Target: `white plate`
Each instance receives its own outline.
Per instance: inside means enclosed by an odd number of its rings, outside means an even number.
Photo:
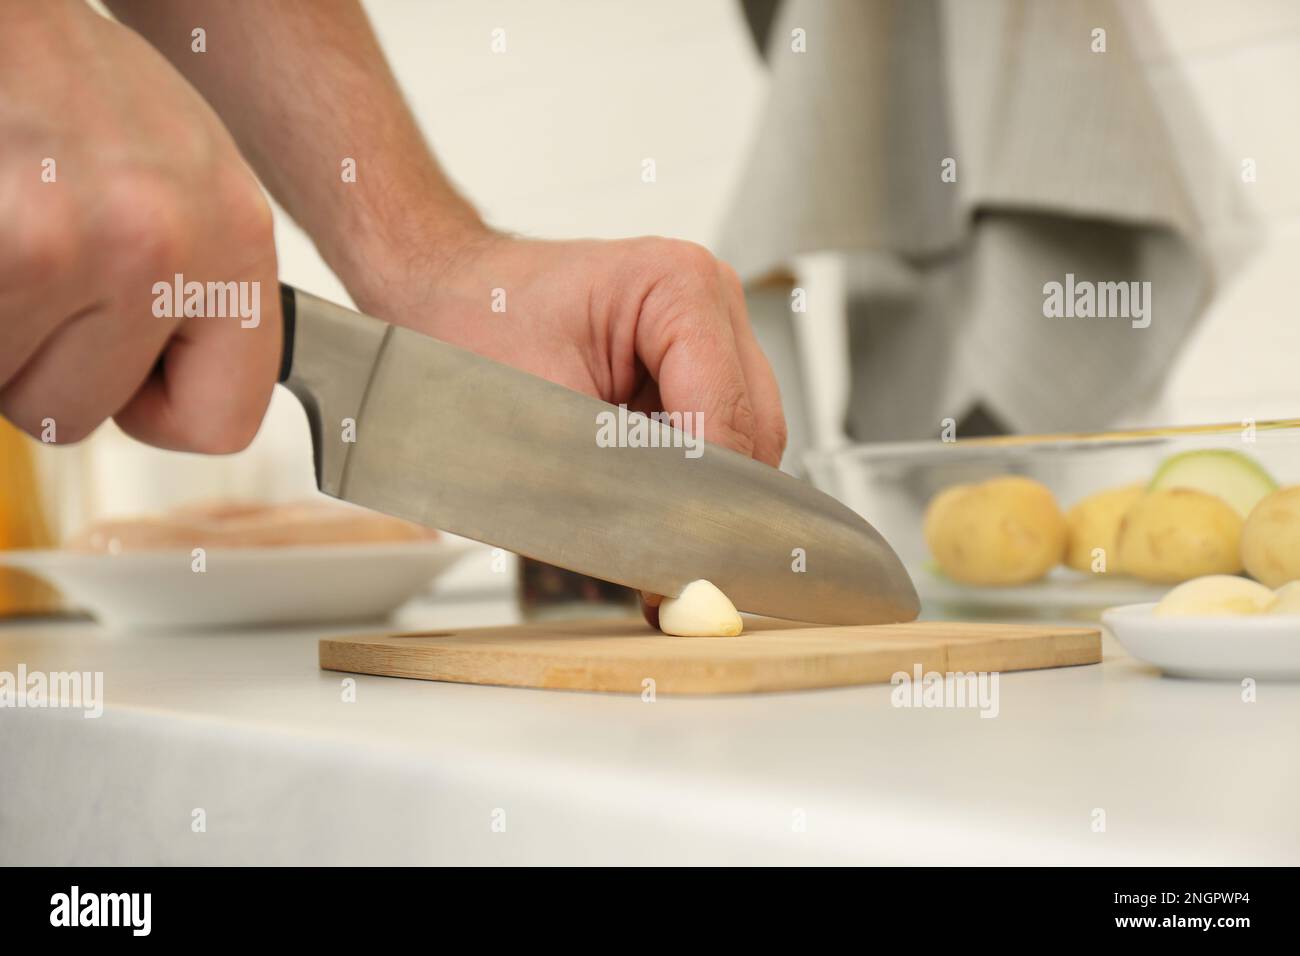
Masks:
[[[1132,656],[1157,666],[1166,673],[1174,676],[1239,680],[1250,677],[1300,681],[1300,615],[1261,615],[1230,617],[1158,617],[1154,615],[1154,602],[1113,608],[1103,613],[1102,622]]]
[[[276,623],[379,619],[429,587],[431,581],[477,545],[464,539],[443,537],[436,540],[396,543],[208,550],[205,572],[194,572],[189,551],[144,551],[107,555],[58,550],[0,551],[0,564],[30,571],[57,587],[70,603],[89,612],[107,626],[118,629],[193,629]]]
[[[1055,569],[1040,581],[1018,586],[977,586],[960,583],[936,571],[930,562],[908,568],[923,602],[962,608],[1000,610],[1018,608],[1027,612],[1064,613],[1090,610],[1094,613],[1117,605],[1159,600],[1168,589],[1164,586],[1153,585],[1123,575],[1090,575],[1063,568]]]

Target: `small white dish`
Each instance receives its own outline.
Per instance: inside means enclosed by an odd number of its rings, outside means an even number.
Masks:
[[[1239,680],[1246,678],[1282,680],[1300,680],[1300,615],[1262,615],[1214,617],[1158,617],[1154,614],[1155,602],[1111,608],[1103,613],[1102,622],[1133,657],[1154,665],[1171,676]]]
[[[432,581],[478,545],[468,540],[445,535],[435,540],[374,544],[215,549],[206,552],[206,571],[195,572],[189,551],[137,551],[112,555],[61,550],[0,551],[0,565],[24,569],[55,585],[69,603],[92,614],[107,627],[120,630],[163,629],[191,630],[269,624],[380,619],[429,587]]]

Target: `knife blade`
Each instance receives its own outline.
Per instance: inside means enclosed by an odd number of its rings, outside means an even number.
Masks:
[[[912,582],[890,546],[863,517],[807,483],[720,446],[692,441],[688,431],[657,422],[641,422],[643,440],[654,434],[658,448],[598,441],[600,429],[625,410],[402,327],[393,326],[284,285],[281,289],[285,336],[280,379],[302,402],[311,429],[318,487],[327,495],[633,588],[673,597],[697,578],[711,580],[743,611],[830,625],[896,622],[916,618],[920,605]]]

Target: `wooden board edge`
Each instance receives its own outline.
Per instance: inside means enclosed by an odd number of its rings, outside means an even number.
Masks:
[[[988,671],[1011,672],[1102,663],[1102,639],[1100,630],[1073,628],[1044,635],[1047,640],[1026,644],[1013,638],[985,643],[972,647],[952,644],[949,648],[949,668],[954,671]],[[998,667],[987,666],[989,656],[1001,657]]]
[[[875,675],[909,672],[918,659],[926,670],[942,666],[944,649],[921,647],[877,648],[854,655],[813,655],[794,662],[784,659],[731,662],[722,673],[712,663],[685,659],[649,662],[621,659],[558,667],[550,657],[517,652],[503,657],[474,657],[472,671],[458,666],[459,649],[443,649],[426,645],[399,646],[383,645],[383,666],[376,666],[375,645],[357,645],[344,640],[324,638],[317,644],[320,668],[340,672],[457,683],[641,695],[646,690],[645,679],[653,680],[656,694],[691,696],[773,693],[888,683],[889,677]],[[368,651],[359,655],[358,647]]]
[[[1053,635],[1050,647],[1029,648],[1008,666],[979,667],[980,652],[953,646],[915,646],[875,648],[860,654],[808,656],[792,664],[788,659],[733,662],[721,673],[707,663],[684,660],[669,662],[602,661],[576,666],[558,666],[546,655],[511,654],[508,658],[476,657],[471,671],[458,666],[459,649],[444,650],[426,645],[384,646],[385,667],[375,667],[373,646],[325,637],[318,642],[318,658],[321,669],[376,676],[508,687],[642,695],[648,688],[646,680],[653,680],[654,693],[681,696],[725,696],[750,693],[778,693],[890,684],[894,673],[913,674],[918,664],[923,672],[1014,671],[1100,662],[1100,632],[1077,629],[1076,633]],[[1022,639],[1009,638],[1001,652],[1017,646]],[[368,655],[357,654],[358,647],[372,648]],[[431,660],[436,661],[438,673],[431,673]]]

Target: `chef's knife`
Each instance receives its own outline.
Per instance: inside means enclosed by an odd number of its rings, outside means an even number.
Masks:
[[[620,411],[614,406],[434,339],[282,286],[284,348],[280,379],[304,404],[312,436],[318,487],[325,493],[372,509],[465,536],[558,566],[654,593],[673,596],[695,579],[710,579],[742,610],[795,620],[836,625],[911,621],[919,611],[918,597],[903,566],[886,541],[855,512],[801,480],[714,444],[698,444],[699,457],[688,457],[687,431],[652,422],[661,447],[607,447],[597,436]]]

